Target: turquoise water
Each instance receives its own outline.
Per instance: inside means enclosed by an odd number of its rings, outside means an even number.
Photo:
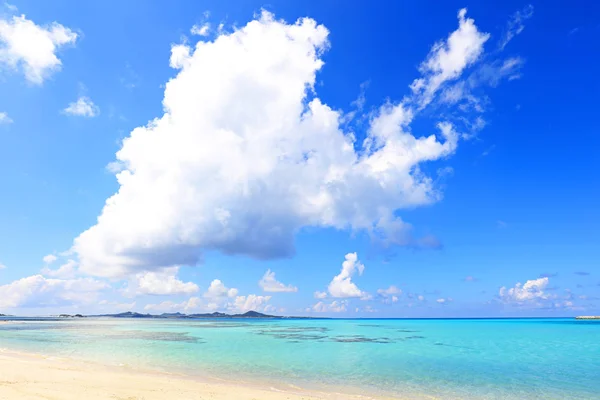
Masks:
[[[104,363],[179,372],[198,377],[215,377],[250,382],[263,382],[284,388],[291,385],[315,389],[342,388],[351,392],[413,396],[425,394],[444,399],[600,399],[600,322],[565,319],[445,320],[152,320],[83,319],[54,321],[32,321],[0,325],[0,347],[47,354],[99,361]]]

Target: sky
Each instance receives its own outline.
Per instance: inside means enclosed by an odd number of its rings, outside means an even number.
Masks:
[[[600,6],[590,1],[500,2],[491,7],[486,1],[354,2],[352,8],[342,1],[172,1],[13,1],[0,5],[0,313],[17,315],[98,314],[132,311],[155,314],[258,311],[278,315],[357,317],[484,317],[596,315],[600,313],[600,178],[598,103],[600,59]]]

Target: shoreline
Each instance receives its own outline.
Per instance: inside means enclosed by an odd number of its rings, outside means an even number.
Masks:
[[[317,391],[294,387],[284,390],[272,386],[229,381],[215,378],[201,380],[184,374],[162,372],[155,370],[145,370],[123,366],[117,367],[94,362],[19,351],[1,348],[0,353],[0,397],[4,400],[56,399],[77,400],[84,398],[91,400],[109,399],[130,400],[196,399],[233,400],[312,400],[316,399],[339,400],[372,400],[417,399],[413,397],[387,397],[346,393],[335,391]],[[417,398],[435,399],[432,395]]]

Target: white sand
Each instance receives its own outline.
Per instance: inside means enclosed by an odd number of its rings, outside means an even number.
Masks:
[[[188,377],[154,372],[139,371],[121,367],[113,367],[92,363],[60,358],[2,350],[0,354],[0,400],[37,400],[41,399],[54,400],[62,399],[71,400],[91,400],[102,399],[125,400],[192,400],[206,399],[229,400],[272,400],[331,399],[358,400],[375,399],[370,396],[305,391],[301,389],[285,392],[274,388],[246,386],[240,384],[197,381]]]

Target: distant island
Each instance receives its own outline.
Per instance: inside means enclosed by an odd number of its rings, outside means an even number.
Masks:
[[[158,315],[144,314],[129,311],[124,313],[113,314],[95,315],[89,317],[101,317],[124,318],[139,318],[180,319],[223,318],[250,318],[273,319],[287,319],[292,318],[309,319],[309,317],[292,317],[268,315],[254,311],[249,311],[242,314],[228,314],[219,312],[198,314],[169,313],[165,313]]]
[[[145,314],[130,311],[115,314],[103,314],[97,315],[67,314],[53,315],[45,317],[29,317],[30,318],[50,318],[69,319],[92,318],[123,318],[146,319],[233,319],[316,319],[328,319],[330,318],[308,317],[286,316],[278,316],[265,314],[255,311],[251,311],[241,314],[228,314],[219,312],[191,314],[175,313],[164,313],[159,315]],[[27,319],[28,317],[17,317],[10,315],[0,314],[0,317],[12,318]]]
[[[576,319],[581,320],[600,320],[600,316],[577,316]]]

